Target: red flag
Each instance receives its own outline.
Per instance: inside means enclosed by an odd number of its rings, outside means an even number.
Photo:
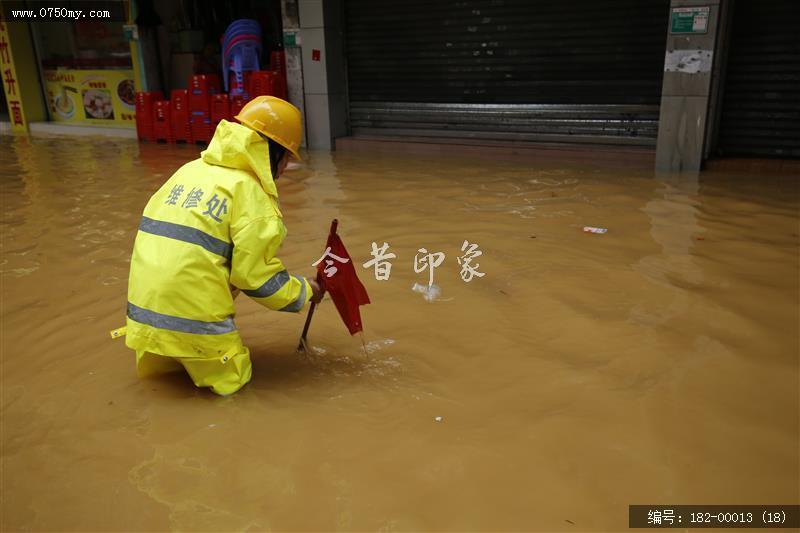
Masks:
[[[343,321],[352,335],[363,330],[362,326],[359,306],[371,303],[367,293],[357,276],[353,262],[337,232],[338,222],[335,218],[332,222],[327,244],[326,254],[318,264],[317,280],[320,284],[330,295]]]

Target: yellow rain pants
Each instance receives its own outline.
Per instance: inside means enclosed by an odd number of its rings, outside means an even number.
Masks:
[[[210,387],[213,392],[220,395],[229,395],[237,391],[250,381],[252,374],[252,369],[249,352],[245,347],[245,352],[235,355],[225,362],[215,358],[179,357],[163,356],[140,350],[136,350],[136,362],[138,375],[143,378],[185,369],[197,387]]]
[[[223,120],[219,125],[211,142],[200,158],[184,165],[151,197],[143,213],[132,254],[128,290],[126,345],[137,352],[137,368],[148,370],[151,365],[160,366],[147,354],[173,358],[185,368],[196,384],[222,394],[234,392],[247,383],[252,373],[248,349],[243,346],[234,321],[234,295],[238,289],[268,309],[298,313],[310,299],[312,291],[306,278],[290,275],[276,255],[287,233],[278,204],[278,194],[270,172],[268,145],[256,132],[244,126]]]

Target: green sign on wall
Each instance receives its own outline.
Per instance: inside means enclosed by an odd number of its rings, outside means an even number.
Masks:
[[[671,14],[671,33],[705,33],[707,32],[710,7],[705,6],[701,7],[689,7],[673,8]]]
[[[283,43],[285,48],[294,48],[300,46],[300,37],[297,32],[291,31],[285,31],[283,34]]]

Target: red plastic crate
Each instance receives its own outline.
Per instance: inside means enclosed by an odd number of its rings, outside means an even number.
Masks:
[[[155,92],[137,92],[135,96],[135,102],[136,110],[152,109],[152,106],[155,101],[164,99],[162,92],[159,91]]]
[[[191,112],[204,112],[208,113],[210,110],[210,101],[211,95],[216,94],[220,92],[220,86],[219,77],[213,74],[207,74],[205,75],[192,75],[189,81],[189,107]]]
[[[252,97],[252,77],[253,71],[243,71],[244,85],[244,96],[247,101]]]
[[[170,102],[167,100],[154,101],[153,110],[153,116],[154,120],[153,125],[153,134],[154,140],[159,141],[174,142],[171,129],[170,112]]]
[[[243,76],[242,93],[237,95],[242,96],[246,99],[249,99],[253,93],[252,92],[252,71],[244,71],[242,75]],[[232,71],[229,74],[229,86],[231,96],[237,87],[235,75]]]
[[[229,96],[230,102],[230,111],[231,117],[236,117],[236,116],[242,108],[246,104],[248,100],[243,97],[244,96],[237,95],[233,96]]]
[[[137,92],[135,98],[136,120],[137,137],[141,140],[154,141],[153,125],[154,121],[153,114],[153,103],[158,100],[163,100],[163,94],[160,92]]]
[[[209,143],[213,134],[214,129],[211,123],[211,117],[210,113],[197,111],[192,111],[190,121],[192,142],[200,142]]]
[[[278,97],[285,100],[288,100],[288,91],[286,70],[285,51],[282,50],[278,51],[272,51],[270,54],[270,66],[271,70],[277,73],[279,78],[275,85],[275,91],[274,96]]]
[[[201,74],[197,75],[191,75],[189,82],[189,91],[192,92],[196,90],[209,94],[215,94],[220,92],[220,79],[218,75],[214,74]]]
[[[136,123],[137,139],[152,142],[154,138],[153,124],[152,119],[148,120],[142,118],[145,114],[152,115],[152,111],[147,112],[143,111],[137,111],[136,116]]]
[[[251,96],[266,95],[270,95],[287,100],[287,95],[286,82],[284,76],[277,71],[257,71],[253,73],[251,86],[252,86]]]
[[[210,112],[210,95],[206,93],[199,92],[197,93],[189,93],[190,111],[193,112]]]
[[[279,72],[285,79],[286,71],[285,52],[281,50],[277,50],[270,53],[270,69],[274,71]]]
[[[190,115],[188,99],[188,90],[184,89],[177,89],[172,91],[170,103],[170,115],[172,138],[175,141],[192,142],[190,123]]]
[[[252,73],[251,84],[251,94],[253,97],[261,95],[268,95],[277,96],[278,88],[278,73],[274,71],[256,71]]]
[[[211,114],[211,122],[213,127],[216,128],[216,126],[222,119],[231,120],[230,103],[228,95],[224,93],[220,94],[212,95]]]

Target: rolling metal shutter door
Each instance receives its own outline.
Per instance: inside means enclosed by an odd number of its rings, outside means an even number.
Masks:
[[[537,0],[410,0],[403,2],[377,2],[373,0],[346,0],[345,6],[350,116],[352,134],[438,136],[495,139],[617,143],[655,145],[669,6],[669,0],[571,0],[567,3]]]
[[[800,3],[796,0],[737,0],[734,5],[730,45],[725,76],[722,113],[719,132],[718,153],[722,155],[785,157],[800,157]]]

